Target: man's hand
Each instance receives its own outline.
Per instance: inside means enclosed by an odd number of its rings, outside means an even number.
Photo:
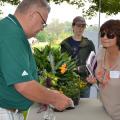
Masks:
[[[52,92],[54,92],[55,102],[52,104],[57,110],[62,111],[67,108],[71,106],[72,101],[71,98],[69,98],[63,94],[55,90]]]
[[[39,83],[34,80],[31,81],[22,83],[19,83],[15,84],[15,87],[17,91],[30,100],[35,102],[43,104],[48,104],[46,105],[50,104],[52,105],[57,109],[61,111],[67,108],[67,107],[71,106],[71,99],[66,96],[58,91],[55,90],[51,90],[39,84]]]

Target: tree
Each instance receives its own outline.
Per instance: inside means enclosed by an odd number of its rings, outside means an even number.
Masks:
[[[38,33],[36,37],[37,38],[39,42],[50,42],[55,39],[55,34],[50,32],[49,33],[46,29],[43,31]]]
[[[46,0],[49,2],[54,2],[55,4],[59,4],[63,2],[66,2],[70,4],[75,5],[79,8],[81,8],[86,16],[93,16],[99,9],[99,5],[100,1],[99,3],[100,0]],[[104,13],[109,14],[107,15],[116,14],[120,12],[120,0],[101,0],[101,12]],[[19,4],[20,0],[1,0],[0,3],[8,2],[9,3],[15,5]],[[86,10],[84,6],[87,4],[85,3],[89,3],[89,6],[87,10]]]
[[[58,43],[65,38],[71,35],[72,34],[71,23],[69,22],[60,23],[58,19],[53,19],[51,23],[49,24],[48,25],[44,30],[44,31],[38,33],[36,37],[40,42],[48,42],[55,43],[53,42]]]
[[[5,2],[9,3],[13,5],[18,5],[20,2],[20,0],[0,0],[0,3],[3,4]]]
[[[48,32],[56,34],[55,35],[57,40],[59,36],[59,35],[64,29],[64,24],[59,22],[59,20],[57,19],[52,19],[54,20],[50,23],[52,24],[48,24],[50,25],[46,28]]]
[[[49,2],[52,1],[57,4],[59,4],[66,1],[67,3],[78,6],[79,7],[84,7],[86,5],[86,3],[89,3],[90,4],[89,8],[85,11],[84,10],[86,9],[83,8],[83,11],[88,15],[95,15],[93,14],[99,10],[99,6],[100,2],[101,1],[101,12],[104,13],[108,14],[108,15],[112,14],[116,14],[120,12],[120,8],[119,10],[120,6],[120,0],[52,0],[48,0]]]
[[[85,11],[86,15],[90,16],[92,12],[93,16],[95,14],[93,13],[97,13],[93,11],[99,11],[99,7],[101,7],[100,10],[101,13],[106,13],[108,15],[114,14],[115,15],[119,13],[120,11],[119,7],[120,9],[120,0],[91,0],[90,2],[91,4],[88,10]]]

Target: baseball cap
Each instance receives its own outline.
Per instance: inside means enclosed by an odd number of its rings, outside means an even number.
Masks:
[[[85,25],[86,25],[86,22],[84,18],[80,16],[78,16],[74,18],[72,24],[72,26],[77,25],[75,24],[80,25],[82,25],[80,24]]]

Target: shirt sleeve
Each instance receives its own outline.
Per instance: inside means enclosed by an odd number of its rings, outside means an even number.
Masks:
[[[33,79],[30,69],[29,56],[28,52],[29,50],[25,45],[25,43],[20,39],[16,39],[14,40],[8,41],[4,41],[1,46],[1,61],[0,59],[1,72],[3,77],[6,82],[7,85],[10,85],[21,82],[25,82]]]

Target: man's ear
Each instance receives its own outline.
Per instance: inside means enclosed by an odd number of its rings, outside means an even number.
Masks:
[[[31,19],[35,17],[35,13],[34,12],[30,12],[29,15],[29,19],[31,20],[33,20]]]
[[[35,20],[36,15],[36,11],[34,9],[30,9],[28,12],[28,15],[27,13],[29,20],[33,21],[31,20]]]

